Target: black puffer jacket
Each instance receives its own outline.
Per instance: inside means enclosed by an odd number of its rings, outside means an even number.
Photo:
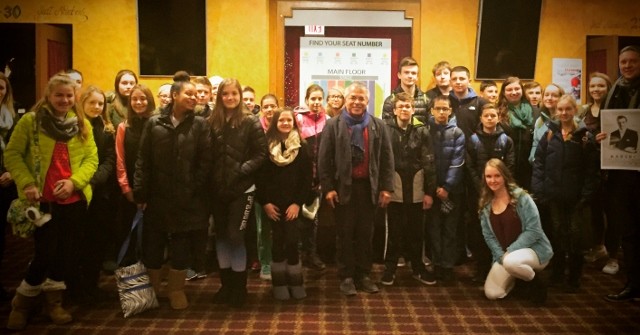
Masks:
[[[91,179],[90,184],[93,189],[93,197],[96,199],[100,198],[109,199],[113,194],[117,194],[117,184],[115,171],[116,167],[115,134],[105,131],[104,121],[100,116],[89,120],[92,126],[94,138],[97,147],[99,162],[98,168]]]
[[[484,132],[482,124],[479,124],[475,133],[469,139],[466,144],[467,150],[467,171],[469,175],[474,182],[474,189],[479,195],[480,187],[484,179],[484,171],[486,162],[493,158],[497,158],[503,161],[509,170],[513,173],[515,162],[515,156],[513,140],[507,136],[500,125],[498,124],[494,133],[490,134]]]
[[[163,110],[162,114],[152,116],[145,124],[141,139],[134,179],[134,197],[137,203],[146,203],[145,218],[145,228],[154,229],[169,232],[187,231],[204,229],[208,226],[207,192],[207,179],[211,169],[210,127],[204,119],[191,113],[187,114],[184,120],[176,127],[172,124],[168,110]]]
[[[434,197],[436,188],[435,156],[428,127],[420,123],[416,125],[409,124],[406,131],[399,127],[396,121],[392,119],[387,121],[388,132],[391,138],[395,169],[394,178],[394,191],[391,201],[397,202],[412,203],[421,202],[424,194]]]
[[[240,126],[236,128],[231,127],[228,123],[220,130],[213,129],[211,134],[213,158],[213,165],[210,189],[213,190],[213,201],[221,201],[228,202],[240,196],[255,183],[256,174],[267,158],[268,150],[266,138],[262,127],[257,117],[247,115],[241,122]]]
[[[414,104],[415,112],[413,117],[418,120],[423,124],[426,124],[430,114],[428,107],[430,105],[430,101],[428,97],[416,86],[414,96]],[[390,96],[387,97],[384,102],[381,118],[386,121],[395,118],[393,110],[395,106],[394,105],[393,100],[396,94],[404,92],[400,84],[393,91]]]
[[[600,180],[599,157],[595,145],[594,135],[589,133],[584,125],[573,132],[570,140],[564,141],[562,137],[560,126],[554,122],[548,122],[549,131],[541,139],[535,155],[531,188],[535,196],[542,201],[556,201],[560,200],[575,204],[579,202],[586,203],[592,199],[599,185]]]

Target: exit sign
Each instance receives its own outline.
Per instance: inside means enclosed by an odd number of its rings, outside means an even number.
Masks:
[[[306,25],[305,28],[305,35],[324,35],[325,27],[326,26],[318,25]]]

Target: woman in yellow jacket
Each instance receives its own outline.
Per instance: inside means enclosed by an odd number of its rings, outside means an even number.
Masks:
[[[39,202],[40,210],[51,215],[51,220],[36,229],[34,233],[34,256],[12,302],[12,310],[8,320],[7,329],[21,329],[25,327],[30,313],[35,306],[38,295],[44,291],[48,313],[54,323],[63,324],[71,321],[72,317],[62,306],[62,295],[65,288],[65,276],[74,263],[74,234],[84,218],[92,194],[89,182],[98,167],[98,156],[90,125],[81,113],[75,113],[75,82],[65,75],[55,75],[49,81],[43,98],[18,123],[4,153],[5,164],[15,180],[20,198],[26,199],[35,204]]]

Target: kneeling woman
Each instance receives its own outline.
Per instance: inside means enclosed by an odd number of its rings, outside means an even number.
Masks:
[[[186,272],[192,258],[192,250],[199,249],[205,253],[208,222],[208,213],[205,194],[206,182],[211,165],[209,127],[204,119],[194,114],[196,103],[196,89],[187,77],[173,83],[171,90],[172,102],[157,115],[152,116],[145,124],[141,137],[134,178],[134,198],[141,208],[145,208],[143,238],[143,261],[148,271],[151,282],[157,293],[160,289],[161,277],[161,268],[165,259],[164,255],[167,244],[171,258],[171,269],[168,276],[167,293],[172,309],[184,309],[189,306],[184,291]]]
[[[534,303],[544,303],[546,299],[546,287],[542,282],[538,275],[548,264],[553,254],[550,242],[542,230],[539,213],[531,196],[524,190],[516,185],[511,173],[502,161],[494,158],[488,161],[485,167],[484,177],[485,181],[481,190],[480,211],[482,231],[486,242],[493,255],[493,264],[485,282],[484,290],[487,297],[492,300],[504,298],[513,288],[515,284],[515,278],[531,282],[532,294],[531,298]]]
[[[293,112],[290,108],[275,112],[266,134],[269,147],[269,159],[260,170],[256,184],[258,202],[263,204],[264,213],[269,219],[273,237],[271,271],[274,297],[279,300],[288,300],[291,296],[296,299],[301,299],[307,296],[303,286],[302,269],[298,253],[299,228],[297,222],[301,207],[304,203],[311,188],[312,174],[312,166],[306,150],[306,143],[300,136]]]

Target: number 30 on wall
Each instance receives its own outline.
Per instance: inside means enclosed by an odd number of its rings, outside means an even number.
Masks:
[[[12,7],[8,5],[6,6],[5,6],[3,10],[3,14],[5,18],[9,18],[11,17],[16,18],[20,17],[21,13],[21,9],[20,6],[17,5]]]

